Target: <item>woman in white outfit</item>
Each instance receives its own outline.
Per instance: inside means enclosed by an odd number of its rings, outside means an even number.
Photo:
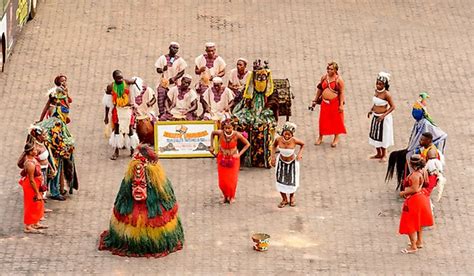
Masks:
[[[391,113],[395,108],[389,89],[390,74],[381,71],[377,77],[375,94],[372,99],[373,104],[371,109],[368,114],[368,119],[372,114],[372,119],[369,134],[369,144],[375,147],[377,152],[377,153],[369,158],[373,159],[379,159],[381,163],[386,161],[387,152],[387,148],[394,145],[393,130],[393,119]]]
[[[302,153],[304,145],[304,142],[294,137],[294,133],[296,129],[296,125],[287,121],[282,129],[281,137],[276,138],[272,148],[271,157],[271,165],[276,167],[275,173],[276,175],[276,189],[280,192],[282,199],[278,207],[282,208],[289,204],[292,207],[296,206],[294,195],[299,186],[299,179],[300,173],[299,166],[299,162],[302,158]],[[299,149],[296,154],[296,148],[299,144]],[[287,194],[289,194],[289,202],[288,199]],[[275,153],[279,151],[278,155]]]

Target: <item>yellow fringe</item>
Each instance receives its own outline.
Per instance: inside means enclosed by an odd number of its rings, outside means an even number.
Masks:
[[[170,221],[162,227],[150,227],[145,226],[146,219],[144,219],[141,214],[138,220],[137,226],[133,226],[129,224],[126,224],[117,220],[113,215],[111,221],[111,225],[118,234],[126,237],[131,239],[138,240],[142,237],[148,237],[152,239],[160,239],[164,232],[171,232],[175,230],[178,224],[178,216],[176,216]]]
[[[158,192],[159,193],[161,198],[166,201],[170,200],[168,195],[165,191],[163,185],[165,184],[166,180],[166,176],[165,172],[159,163],[154,163],[156,164],[147,164],[146,169],[146,173],[149,178],[149,180]]]

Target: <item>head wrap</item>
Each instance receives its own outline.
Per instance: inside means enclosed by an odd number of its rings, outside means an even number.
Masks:
[[[237,62],[241,61],[245,63],[246,66],[248,63],[248,61],[244,58],[240,57],[242,58],[238,58],[237,61]]]
[[[218,77],[214,77],[212,80],[213,83],[216,84],[222,84],[223,82],[222,78]]]
[[[429,95],[427,92],[424,91],[420,93],[419,96],[424,100],[431,97]]]
[[[31,149],[32,151],[34,147],[34,143],[26,143],[24,147],[24,152],[27,153],[31,151]]]
[[[179,49],[180,45],[180,44],[176,42],[170,42],[170,46],[177,46]]]
[[[390,80],[390,76],[391,76],[390,74],[382,71],[383,72],[379,72],[377,79],[377,81],[381,81],[382,82],[386,85],[389,84]]]
[[[295,133],[296,129],[296,124],[289,122],[287,122],[283,125],[281,133],[283,134],[284,131],[288,131],[292,133],[293,134]]]
[[[43,128],[39,127],[41,126],[31,125],[28,130],[30,135],[34,136],[32,137],[37,137],[42,134],[44,133],[44,132]]]
[[[215,43],[213,42],[207,42],[205,45],[206,48],[215,47]]]
[[[67,81],[67,77],[64,75],[61,74],[59,75],[56,77],[55,77],[54,81],[55,85],[59,86],[61,85],[60,80],[63,76]]]

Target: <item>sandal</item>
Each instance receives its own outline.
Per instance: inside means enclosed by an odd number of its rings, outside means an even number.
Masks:
[[[282,208],[286,206],[287,204],[288,206],[288,202],[287,201],[283,201],[279,203],[278,208]]]
[[[34,225],[33,228],[36,229],[47,229],[50,227],[46,225],[37,224],[39,225]]]
[[[118,156],[117,154],[113,154],[110,158],[110,160],[117,160]]]
[[[45,208],[44,211],[44,213],[50,213],[54,211],[51,209]]]
[[[29,234],[43,234],[43,231],[39,230],[40,229],[31,228],[29,229],[24,229],[24,231],[22,232]]]
[[[401,252],[401,253],[406,254],[414,254],[418,251],[410,248],[404,248],[406,249],[402,249]]]
[[[296,205],[295,201],[290,201],[289,205],[291,206],[289,207],[295,207]]]

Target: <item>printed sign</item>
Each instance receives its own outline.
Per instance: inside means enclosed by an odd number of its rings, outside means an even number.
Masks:
[[[208,149],[211,144],[210,136],[212,131],[218,129],[214,121],[168,121],[164,122],[155,122],[155,150],[158,154],[160,158],[184,158],[207,157],[214,157],[208,150]]]

